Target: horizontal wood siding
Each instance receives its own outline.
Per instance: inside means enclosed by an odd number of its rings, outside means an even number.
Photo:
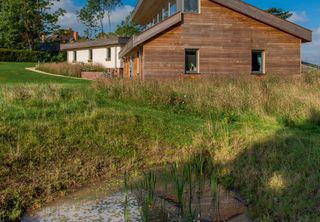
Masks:
[[[184,72],[185,48],[198,48],[200,55],[200,72],[202,77],[209,76],[215,74],[251,74],[251,51],[255,49],[265,50],[266,66],[266,74],[300,74],[300,57],[301,39],[298,38],[239,13],[208,0],[201,0],[201,14],[184,14],[183,23],[169,30],[145,43],[143,46],[144,60],[143,69],[144,79],[153,78],[185,76]]]

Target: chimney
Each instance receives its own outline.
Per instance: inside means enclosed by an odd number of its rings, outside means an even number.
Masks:
[[[78,41],[79,37],[79,33],[74,31],[73,34],[73,38],[75,42]]]

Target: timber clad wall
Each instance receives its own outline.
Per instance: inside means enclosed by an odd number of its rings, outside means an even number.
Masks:
[[[208,77],[214,74],[251,74],[251,54],[252,50],[264,50],[265,54],[265,72],[268,74],[299,74],[301,64],[300,57],[301,39],[286,33],[247,16],[234,11],[209,0],[201,0],[201,14],[184,14],[183,22],[151,40],[143,45],[143,77],[146,79],[150,78],[173,77],[184,76],[185,64],[185,48],[192,48],[199,49],[200,73],[202,77]]]

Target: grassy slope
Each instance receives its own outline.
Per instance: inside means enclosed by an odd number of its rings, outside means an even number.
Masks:
[[[52,76],[44,75],[37,73],[25,70],[25,68],[34,66],[34,64],[30,63],[16,63],[0,62],[0,84],[24,83],[34,83],[38,84],[49,83],[70,84],[86,83],[88,81],[80,80],[76,80],[65,78],[56,77]]]
[[[249,202],[252,216],[267,221],[293,221],[304,220],[315,221],[319,219],[319,210],[320,194],[318,188],[320,177],[319,169],[320,119],[318,112],[320,105],[319,85],[291,82],[268,81],[260,83],[253,82],[245,83],[220,81],[205,83],[201,82],[167,83],[135,83],[115,82],[93,88],[89,87],[82,88],[65,85],[36,85],[13,87],[0,86],[0,177],[4,178],[0,183],[0,213],[14,217],[30,206],[39,206],[45,201],[50,201],[52,197],[58,193],[63,193],[71,187],[76,187],[87,183],[91,179],[106,177],[124,170],[136,171],[143,168],[175,161],[184,161],[199,150],[207,149],[211,154],[217,165],[220,182],[226,186],[239,189],[244,198]]]

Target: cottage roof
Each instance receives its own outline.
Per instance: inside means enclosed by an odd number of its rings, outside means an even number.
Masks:
[[[63,51],[79,49],[93,48],[104,47],[114,45],[124,45],[128,42],[129,38],[125,37],[109,37],[111,38],[106,38],[88,41],[78,42],[71,43],[65,44],[61,44],[60,49]]]

